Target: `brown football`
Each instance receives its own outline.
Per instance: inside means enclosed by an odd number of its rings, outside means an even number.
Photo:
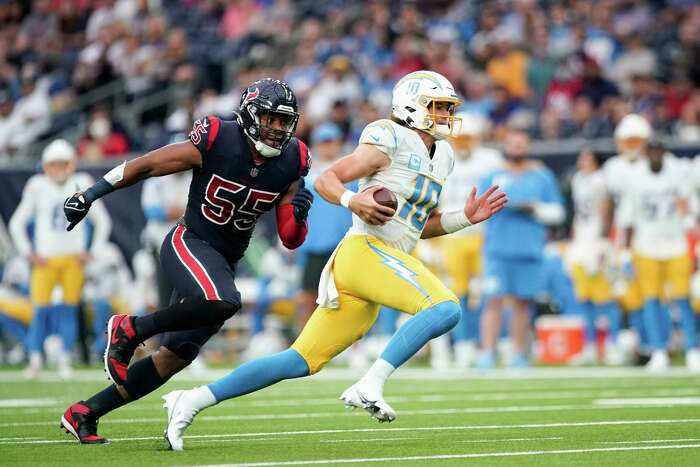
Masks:
[[[395,210],[398,208],[398,200],[393,192],[386,188],[382,187],[373,193],[374,200],[379,204],[384,206],[389,207]]]

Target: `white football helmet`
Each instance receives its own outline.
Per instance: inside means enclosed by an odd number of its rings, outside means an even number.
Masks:
[[[445,77],[435,72],[422,70],[407,74],[393,87],[392,104],[393,116],[402,121],[408,126],[427,133],[436,139],[442,139],[452,136],[458,132],[461,125],[461,119],[455,116],[456,107],[460,105],[461,101],[456,94],[452,85]],[[446,103],[448,107],[448,116],[442,117],[437,114],[437,104]]]
[[[631,159],[635,159],[641,155],[645,151],[647,143],[652,136],[652,128],[649,122],[642,116],[638,114],[627,114],[620,122],[617,126],[614,133],[614,137],[617,148],[620,154]]]

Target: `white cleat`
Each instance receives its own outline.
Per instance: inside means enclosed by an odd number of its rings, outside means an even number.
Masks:
[[[188,391],[173,391],[163,396],[164,403],[163,407],[167,409],[168,424],[165,431],[164,436],[173,451],[183,451],[183,436],[185,431],[189,427],[199,410],[193,407],[188,403],[189,399],[187,396]]]
[[[360,408],[366,410],[373,418],[377,419],[380,423],[393,421],[396,417],[396,413],[392,407],[385,401],[381,395],[373,394],[367,394],[367,391],[362,391],[358,382],[343,392],[339,399],[345,404],[346,408]]]
[[[652,353],[651,358],[644,368],[649,372],[654,373],[661,373],[666,371],[670,366],[670,359],[667,352],[664,350],[657,350]]]
[[[696,349],[691,349],[686,352],[685,358],[686,364],[687,369],[695,373],[700,373],[700,350]]]

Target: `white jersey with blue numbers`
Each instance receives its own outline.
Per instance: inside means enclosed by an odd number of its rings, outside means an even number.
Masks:
[[[31,177],[25,186],[20,203],[10,221],[10,233],[17,249],[23,256],[32,253],[48,258],[66,255],[80,254],[88,251],[87,222],[80,222],[70,233],[66,229],[68,224],[63,211],[63,202],[77,191],[84,191],[93,184],[93,180],[87,173],[75,173],[68,178],[64,184],[58,184],[42,173]],[[94,228],[92,236],[92,251],[95,252],[102,248],[106,242],[111,228],[111,222],[101,201],[96,201],[91,207],[86,220],[90,222]],[[34,224],[33,243],[26,230],[30,223]]]
[[[620,226],[634,228],[633,248],[638,255],[663,260],[672,258],[686,254],[688,247],[686,234],[685,215],[694,218],[697,212],[697,202],[685,163],[676,159],[672,156],[665,156],[661,171],[657,173],[652,172],[648,163],[641,164],[627,176],[632,180],[628,191],[623,196],[619,212]],[[689,211],[684,215],[679,208],[682,199],[686,204]]]
[[[423,141],[417,133],[390,120],[382,119],[369,124],[362,133],[359,142],[373,145],[390,157],[391,165],[359,181],[359,189],[363,190],[372,186],[379,185],[390,190],[397,196],[398,208],[393,218],[382,226],[369,225],[353,214],[353,224],[347,235],[361,234],[374,236],[382,240],[388,245],[408,253],[413,251],[432,210],[437,206],[442,187],[448,175],[452,172],[454,165],[454,154],[448,142],[436,140],[432,159]]]

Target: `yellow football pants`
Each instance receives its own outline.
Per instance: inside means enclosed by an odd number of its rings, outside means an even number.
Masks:
[[[30,301],[25,298],[5,298],[0,300],[0,313],[1,313],[22,323],[28,326],[30,324],[33,317],[33,307]]]
[[[81,291],[84,280],[84,273],[83,266],[78,256],[72,255],[47,259],[47,264],[39,266],[34,266],[32,270],[31,281],[31,297],[32,303],[36,306],[46,306],[50,305],[52,291],[56,285],[61,285],[63,293],[63,303],[69,305],[77,305],[80,301]]]
[[[645,300],[656,299],[662,299],[675,300],[684,298],[688,298],[690,289],[690,280],[692,273],[692,261],[688,255],[683,255],[671,259],[663,260],[641,256],[637,256],[635,264],[639,281],[640,288],[642,295]]]
[[[434,273],[445,280],[446,285],[456,294],[461,297],[468,294],[471,280],[480,277],[482,269],[481,258],[481,250],[483,243],[483,238],[480,234],[456,236],[452,235],[430,239],[431,247],[440,253],[435,259],[439,264],[427,263],[428,268]]]
[[[336,309],[320,307],[316,309],[292,346],[306,361],[312,374],[317,372],[330,360],[362,337],[375,322],[381,304],[413,315],[434,305],[447,301],[459,302],[456,296],[415,257],[388,246],[374,236],[354,235],[343,239],[334,258],[333,273],[339,296],[340,306]]]
[[[613,300],[613,296],[610,284],[610,282],[603,272],[599,272],[591,276],[586,270],[584,266],[580,264],[574,264],[571,273],[577,299],[582,302],[589,301],[597,305],[601,305],[609,302]]]

